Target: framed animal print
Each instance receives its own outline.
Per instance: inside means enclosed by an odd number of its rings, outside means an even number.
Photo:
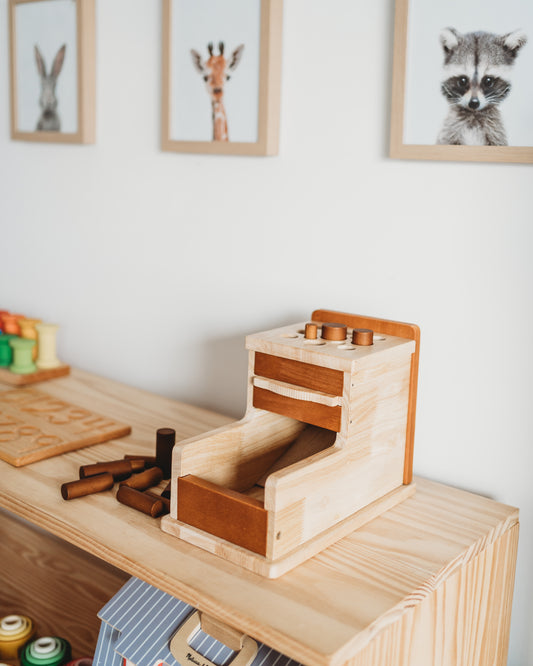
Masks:
[[[94,143],[95,125],[95,20],[94,0],[9,0],[10,50],[11,138],[20,140],[67,143]]]
[[[278,151],[281,54],[282,0],[163,0],[162,123],[162,150],[179,152],[252,155],[275,155]]]
[[[481,0],[396,0],[390,156],[394,158],[402,158],[462,161],[533,162],[533,97],[531,85],[533,66],[533,3],[520,0],[508,0],[504,3]]]

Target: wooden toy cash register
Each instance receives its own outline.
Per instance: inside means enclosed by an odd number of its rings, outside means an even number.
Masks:
[[[247,409],[243,420],[176,444],[173,452],[171,512],[161,522],[163,530],[264,576],[277,577],[410,496],[414,491],[412,468],[419,348],[419,329],[415,325],[317,309],[309,321],[247,336],[246,343],[249,354]]]

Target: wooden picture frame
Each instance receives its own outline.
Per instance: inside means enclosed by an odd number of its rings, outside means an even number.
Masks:
[[[94,0],[24,0],[9,0],[10,52],[11,138],[17,140],[56,143],[93,143],[95,139],[95,7]],[[43,82],[43,75],[53,82],[53,91]],[[40,38],[46,48],[39,44],[36,35]]]
[[[530,80],[530,65],[533,66],[533,11],[523,3],[524,20],[520,22],[518,1],[511,2],[511,16],[506,5],[499,19],[495,14],[496,10],[480,0],[466,0],[459,5],[442,0],[435,2],[428,0],[396,0],[390,150],[391,158],[432,160],[533,163],[533,126],[530,121],[533,110],[533,99],[530,94],[530,83],[526,88],[522,81]],[[513,66],[508,68],[513,84],[509,99],[505,101],[501,114],[505,130],[520,127],[521,140],[512,143],[509,132],[510,145],[438,145],[437,139],[443,140],[445,117],[452,104],[446,100],[441,89],[444,62],[450,52],[446,39],[449,27],[463,35],[481,30],[501,36],[510,34],[516,28],[522,28],[530,43],[513,55]],[[442,116],[433,115],[431,121],[436,124],[433,136],[427,130],[427,116],[441,104]],[[507,128],[507,116],[510,107],[513,111],[514,126]],[[449,7],[456,7],[455,11],[449,11]],[[419,140],[424,130],[424,140]]]
[[[283,0],[231,0],[218,6],[226,8],[227,20],[216,23],[220,15],[212,17],[211,24],[207,19],[204,5],[217,6],[212,0],[163,0],[162,81],[162,123],[161,146],[163,151],[234,155],[274,155],[278,153],[279,134],[282,18]],[[215,59],[221,55],[220,47],[225,56],[228,72],[237,58],[237,65],[227,91],[225,84],[222,90],[224,102],[222,125],[226,119],[227,138],[215,138],[218,102],[213,93],[213,70],[209,68],[210,53]],[[179,39],[178,16],[185,16],[183,32],[186,38]],[[245,10],[243,19],[239,16],[238,7]],[[242,21],[241,34],[234,24]],[[239,53],[239,45],[245,45]]]

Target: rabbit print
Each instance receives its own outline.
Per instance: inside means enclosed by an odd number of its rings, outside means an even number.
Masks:
[[[36,131],[60,131],[61,127],[60,118],[57,110],[58,102],[56,94],[56,86],[58,77],[62,69],[64,61],[66,49],[65,43],[58,51],[53,61],[49,74],[47,74],[44,59],[36,44],[34,48],[36,63],[41,82],[41,92],[39,100],[39,104],[41,108],[41,113],[36,126]]]

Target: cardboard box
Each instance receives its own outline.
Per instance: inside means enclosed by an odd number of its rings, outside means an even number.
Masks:
[[[131,578],[121,589],[101,610],[98,615],[101,620],[101,627],[92,666],[210,666],[227,666],[238,661],[239,652],[235,652],[201,630],[194,631],[185,644],[186,649],[181,663],[175,659],[170,650],[170,643],[180,628],[186,629],[185,623],[194,624],[195,608],[136,578]],[[247,663],[254,666],[302,666],[296,662],[263,644],[250,641],[255,647]]]

